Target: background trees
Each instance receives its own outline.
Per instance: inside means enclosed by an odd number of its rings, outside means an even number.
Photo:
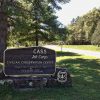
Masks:
[[[91,42],[92,44],[100,46],[100,21],[99,21],[95,30],[92,36]]]
[[[2,58],[3,52],[6,48],[7,45],[14,46],[17,44],[17,45],[28,46],[38,45],[40,43],[37,41],[43,41],[47,42],[48,41],[50,42],[55,40],[62,41],[65,43],[70,44],[99,44],[99,30],[100,24],[99,26],[100,16],[100,9],[97,9],[95,8],[88,13],[83,16],[79,17],[79,15],[76,19],[74,18],[71,23],[67,28],[63,28],[61,23],[57,20],[57,16],[55,16],[55,11],[60,9],[62,8],[58,5],[61,3],[67,3],[71,0],[0,0],[0,58]]]
[[[100,20],[100,9],[98,9],[94,8],[94,9],[90,11],[86,14],[80,17],[79,16],[75,19],[73,19],[71,23],[68,27],[70,31],[70,36],[67,38],[71,38],[68,40],[72,41],[73,44],[91,44],[92,35],[94,38],[94,35],[93,35],[95,32],[97,25],[97,24]],[[96,38],[92,39],[95,40],[96,40]],[[100,29],[100,26],[98,26],[99,27]]]

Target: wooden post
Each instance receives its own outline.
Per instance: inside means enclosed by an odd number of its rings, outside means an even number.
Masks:
[[[36,33],[36,38],[35,36],[36,40],[36,46],[38,46],[38,40],[39,42],[38,37],[38,33]]]

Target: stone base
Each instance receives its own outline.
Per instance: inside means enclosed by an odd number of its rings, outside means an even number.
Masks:
[[[47,88],[52,87],[71,87],[72,86],[72,82],[69,72],[68,73],[67,69],[61,68],[56,68],[56,71],[54,75],[50,76],[35,77],[5,77],[4,79],[4,75],[2,80],[11,85],[13,88],[18,89],[25,89],[30,88],[28,89],[38,88],[49,87]]]

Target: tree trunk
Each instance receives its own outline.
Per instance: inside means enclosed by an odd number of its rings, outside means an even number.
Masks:
[[[38,46],[38,42],[39,42],[38,38],[38,34],[36,32],[36,46]]]
[[[5,11],[4,13],[4,8],[2,4],[0,4],[0,61],[3,61],[3,53],[6,48],[6,44],[7,34],[7,17]]]

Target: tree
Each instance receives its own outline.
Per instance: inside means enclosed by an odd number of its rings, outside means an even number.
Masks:
[[[75,21],[74,20],[74,24],[73,22],[69,27],[70,32],[72,32],[72,34],[69,34],[72,36],[69,36],[71,43],[78,44],[83,44],[85,39],[84,28],[83,29],[84,25],[84,21],[83,18],[77,17]],[[72,42],[71,40],[72,38]]]
[[[86,14],[80,17],[78,17],[72,21],[68,28],[69,28],[70,31],[71,29],[71,34],[74,38],[73,41],[74,39],[73,43],[76,44],[91,44],[91,39],[94,32],[97,26],[98,21],[99,23],[100,17],[100,9],[98,9],[94,8],[94,9],[90,11]]]
[[[47,4],[46,9],[52,8],[52,11],[54,11],[53,8],[56,9],[61,9],[61,6],[60,8],[59,3],[66,3],[70,1],[68,0],[43,0],[45,1],[41,0],[0,0],[0,46],[1,44],[0,51],[0,58],[2,58],[3,54],[3,52],[6,48],[7,43],[6,42],[8,34],[7,27],[8,29],[8,24],[9,22],[11,27],[10,32],[13,28],[16,29],[16,33],[22,33],[23,35],[24,31],[21,26],[21,29],[20,27],[22,24],[25,28],[25,25],[28,25],[27,28],[29,28],[30,31],[30,25],[31,19],[32,19],[32,24],[35,20],[35,26],[33,25],[36,30],[32,30],[37,32],[34,33],[37,33],[39,32],[40,35],[40,31],[38,31],[38,26],[41,26],[39,25],[41,24],[38,25],[38,20],[39,22],[39,23],[41,22],[40,20],[40,16],[42,16],[46,15],[41,12],[44,10],[45,10],[45,4]],[[22,23],[18,28],[18,22],[22,22]],[[38,34],[36,34],[36,41],[38,41]],[[32,9],[32,13],[29,8],[31,7],[35,9]],[[55,19],[54,15],[50,20]],[[44,21],[47,23],[48,23],[49,19],[48,21]],[[36,42],[36,45],[38,45],[38,42]],[[52,30],[50,29],[48,28],[48,30]],[[36,17],[33,17],[33,19],[32,16],[34,16]],[[53,22],[57,21],[55,20],[56,21],[51,21]],[[31,6],[32,4],[33,6],[33,7]],[[31,15],[31,18],[30,20],[30,17]],[[2,24],[1,22],[2,19]],[[29,18],[29,22],[28,20]],[[44,26],[43,24],[42,26]],[[35,5],[37,6],[34,6]],[[49,24],[50,26],[50,23]]]
[[[6,46],[7,32],[7,26],[8,28],[7,21],[7,16],[5,11],[5,7],[4,9],[6,1],[4,0],[0,0],[0,60],[4,59],[3,58],[3,51],[5,50]]]
[[[93,34],[92,37],[91,42],[92,44],[100,46],[100,20],[97,25],[96,29]]]
[[[44,40],[42,39],[48,40],[48,41],[53,39],[54,36],[53,35],[54,32],[57,33],[57,30],[60,24],[57,20],[57,16],[54,15],[54,11],[52,7],[48,6],[48,2],[39,2],[39,0],[34,0],[32,3],[28,2],[28,3],[32,5],[29,7],[29,11],[31,12],[27,19],[25,18],[24,20],[24,17],[22,21],[22,19],[17,21],[15,26],[13,30],[13,33],[16,35],[20,36],[20,37],[19,41],[22,42],[28,40],[32,41],[35,40],[36,42],[37,47],[38,45],[38,40],[40,39]],[[22,26],[20,31],[19,25],[20,26],[21,25]],[[26,30],[21,30],[24,29]]]
[[[3,58],[3,53],[7,46],[7,39],[9,24],[9,19],[10,21],[15,19],[15,16],[13,16],[11,19],[11,14],[12,16],[14,12],[15,14],[15,11],[14,10],[23,8],[21,7],[21,3],[18,2],[14,0],[0,0],[0,58],[1,62]]]
[[[39,39],[51,41],[51,40],[55,39],[55,37],[53,33],[58,33],[58,31],[57,31],[61,23],[57,21],[57,16],[53,15],[55,14],[54,8],[57,9],[61,9],[59,5],[58,7],[58,3],[65,3],[69,1],[70,0],[61,0],[63,1],[57,0],[46,0],[42,1],[38,0],[24,0],[25,3],[24,4],[27,2],[29,5],[28,9],[29,8],[30,15],[28,19],[26,21],[26,19],[23,21],[19,22],[17,21],[19,25],[17,25],[17,27],[15,27],[13,31],[15,31],[12,33],[16,33],[15,32],[19,34],[17,35],[20,36],[19,42],[23,42],[23,41],[25,42],[27,40],[33,41],[35,38],[36,44],[37,45],[38,45],[38,41]],[[22,30],[22,27],[21,29],[20,33],[19,31],[18,33],[18,28],[19,28],[20,24],[23,26],[24,25],[23,29],[29,29],[28,30],[28,31],[26,30],[26,32]],[[24,24],[23,25],[20,23],[23,23],[24,21]],[[25,20],[26,22],[26,23],[25,25]]]

